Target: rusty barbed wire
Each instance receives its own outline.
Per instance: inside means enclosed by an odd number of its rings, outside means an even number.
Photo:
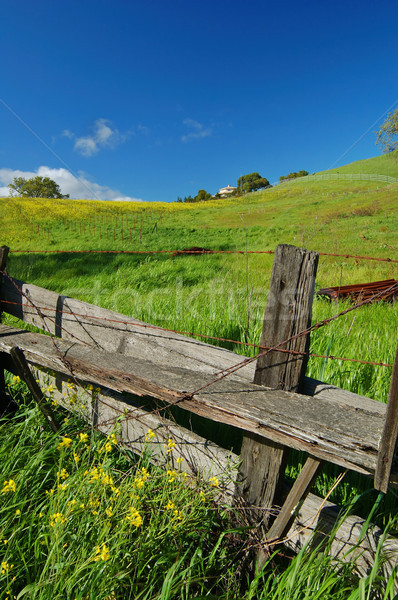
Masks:
[[[29,253],[47,254],[109,254],[177,254],[190,254],[194,255],[211,254],[274,254],[275,250],[213,250],[209,249],[195,250],[180,250],[176,249],[170,250],[58,250],[10,250],[10,254],[22,253],[31,254]],[[373,257],[358,255],[318,252],[319,256],[325,256],[345,258],[352,258],[358,260],[363,260],[378,261],[392,263],[398,263],[398,259],[394,259],[381,257]]]

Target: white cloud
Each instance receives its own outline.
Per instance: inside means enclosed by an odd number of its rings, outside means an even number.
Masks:
[[[201,139],[208,137],[212,135],[212,127],[205,128],[202,124],[195,120],[189,118],[185,118],[183,122],[184,125],[188,128],[189,132],[181,137],[181,142],[187,142],[192,140]]]
[[[8,169],[6,168],[0,169],[0,197],[9,196],[8,184],[12,182],[15,177],[23,177],[27,179],[37,176],[49,177],[55,181],[60,187],[62,194],[69,194],[71,199],[89,199],[119,201],[142,201],[141,199],[125,196],[119,191],[90,181],[83,174],[76,176],[66,169],[62,168],[52,168],[45,166],[41,166],[34,172]]]
[[[71,139],[75,138],[74,137],[74,133],[67,129],[66,129],[62,132],[62,136]]]
[[[119,132],[119,130],[113,127],[111,121],[103,118],[99,118],[94,123],[93,128],[93,132],[91,135],[76,137],[71,131],[67,129],[63,131],[62,136],[71,139],[75,139],[74,150],[86,157],[90,157],[97,153],[102,149],[107,147],[112,149],[126,141],[130,134],[129,132],[123,134]]]

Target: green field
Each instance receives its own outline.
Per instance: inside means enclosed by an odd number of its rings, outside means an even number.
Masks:
[[[304,178],[240,198],[207,202],[199,204],[127,203],[1,198],[1,242],[11,248],[7,269],[12,276],[173,330],[255,344],[259,342],[273,258],[270,254],[218,254],[173,256],[169,253],[144,253],[150,251],[185,249],[196,246],[214,250],[235,251],[274,250],[278,243],[288,243],[325,253],[343,256],[320,256],[316,288],[397,278],[397,263],[346,258],[345,254],[398,260],[398,183],[388,184],[377,181],[313,181]],[[210,583],[192,596],[182,585],[162,594],[160,581],[174,564],[180,564],[172,576],[176,578],[193,562],[189,577],[206,579],[216,563],[220,566],[228,553],[223,544],[217,547],[217,559],[207,562],[212,542],[226,524],[222,519],[210,525],[201,559],[184,545],[187,555],[175,554],[156,571],[156,590],[131,597],[156,598],[222,597],[227,598],[304,598],[304,582],[299,583],[300,574],[305,573],[309,581],[319,559],[296,558],[277,578],[278,584],[257,580],[240,596],[230,581],[212,595]],[[358,309],[313,333],[311,340],[311,353],[388,363],[393,363],[398,337],[398,305],[380,303]],[[306,374],[338,386],[386,402],[392,368],[312,357]],[[369,491],[371,484],[365,477],[348,477],[333,493],[332,500],[343,504],[356,499],[355,510],[366,516],[375,498]],[[339,173],[385,174],[398,177],[398,158],[396,153],[338,168]],[[352,598],[357,584],[345,573],[338,584],[331,566],[324,556],[325,581],[330,583],[322,598]],[[333,316],[349,305],[315,299],[313,313],[314,322]],[[50,575],[59,582],[59,598],[66,598],[66,583],[58,577],[56,563],[63,560],[57,554],[49,571],[44,571],[40,556],[35,567],[42,578]],[[374,518],[384,526],[396,512],[396,495],[391,492],[384,501],[383,508]],[[95,596],[100,573],[89,569],[92,582],[89,598],[125,598],[119,590],[114,597],[108,589]],[[317,479],[317,493],[326,494],[339,470],[329,469]],[[142,254],[46,253],[53,250],[66,251],[109,250],[142,251]],[[239,353],[252,355],[256,352],[252,345],[217,342]],[[21,528],[15,530],[16,539],[24,531],[31,531],[29,535],[48,535],[26,521]],[[39,487],[37,495],[24,494],[20,502],[43,503],[45,490]],[[294,456],[288,468],[288,474],[294,476],[303,457]],[[2,472],[5,480],[15,477],[8,459]],[[41,594],[39,585],[27,598],[50,598],[49,592]],[[5,443],[1,455],[10,456],[10,446]],[[82,564],[88,564],[90,552],[87,546]],[[90,532],[95,524],[78,522]],[[9,522],[9,513],[3,511],[3,526]],[[318,597],[314,589],[321,584],[315,578],[312,598]],[[151,541],[148,552],[155,552],[156,543]],[[57,476],[48,474],[50,488]],[[22,504],[13,503],[12,510],[21,510]],[[234,578],[234,569],[230,567],[229,577]],[[114,545],[121,544],[116,535]],[[8,564],[17,559],[11,555]]]

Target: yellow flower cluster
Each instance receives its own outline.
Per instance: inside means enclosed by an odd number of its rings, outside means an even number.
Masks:
[[[174,449],[176,445],[173,439],[169,437],[167,445],[164,446],[168,453],[171,453]]]
[[[145,435],[145,441],[149,441],[154,438],[156,437],[155,434],[152,429],[148,429],[147,433]]]
[[[61,478],[63,480],[67,479],[69,477],[69,473],[67,472],[65,468],[61,469],[63,470],[57,472],[57,476]]]
[[[10,480],[7,481],[7,479],[3,484],[2,493],[13,492],[17,491],[16,490],[16,484],[14,480],[10,479]]]
[[[102,447],[100,451],[111,452],[113,448],[113,446],[116,446],[118,442],[117,443],[117,439],[114,433],[113,433],[109,436],[108,436],[107,440],[103,447]]]
[[[14,565],[12,564],[10,564],[5,561],[4,561],[2,562],[1,563],[1,570],[0,574],[3,575],[3,574],[7,574],[11,568],[13,568]]]
[[[69,448],[71,445],[73,440],[71,438],[67,437],[63,437],[58,446],[58,449],[67,448]]]
[[[50,526],[54,527],[57,523],[61,523],[61,524],[65,523],[67,519],[66,518],[61,512],[57,512],[59,513],[53,513],[50,517],[50,522],[49,520]]]
[[[110,559],[110,555],[108,546],[106,544],[102,544],[102,547],[98,546],[96,548],[96,556],[94,557],[94,561],[98,561],[102,560],[103,561],[107,561]]]
[[[131,506],[129,508],[129,512],[125,518],[125,520],[129,522],[133,525],[138,528],[142,525],[143,521],[142,517],[139,512],[135,507]]]
[[[137,489],[141,489],[144,485],[147,480],[150,476],[150,475],[146,468],[144,467],[143,467],[137,471],[137,475],[134,480],[134,485]]]

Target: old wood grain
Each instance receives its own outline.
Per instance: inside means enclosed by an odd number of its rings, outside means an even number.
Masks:
[[[313,294],[319,254],[283,244],[276,248],[260,344],[266,347],[273,347],[295,336],[308,328],[311,323]],[[280,504],[282,488],[288,449],[275,441],[262,439],[252,436],[244,436],[241,451],[240,486],[236,489],[246,500],[250,499],[255,505],[269,508]],[[257,361],[254,379],[256,384],[278,389],[297,391],[302,383],[308,359],[309,341],[309,334],[305,334],[283,345],[284,349],[305,353],[299,356],[274,352],[260,355]],[[269,524],[271,511],[262,512],[261,528],[264,535]],[[278,519],[274,533],[278,530],[283,531],[288,525],[284,513]],[[262,552],[257,558],[257,563],[265,561],[265,557]],[[308,475],[308,486],[313,481],[313,475]]]

